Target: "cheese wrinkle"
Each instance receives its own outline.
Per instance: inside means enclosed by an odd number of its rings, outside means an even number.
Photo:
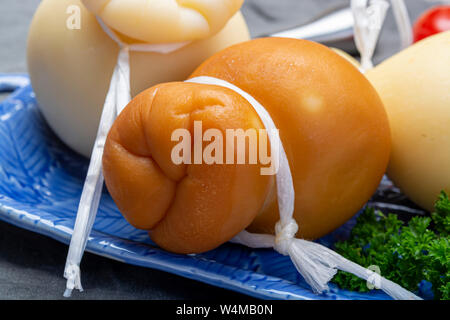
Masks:
[[[201,40],[217,34],[239,10],[244,0],[81,0],[85,7],[91,12],[100,18],[111,28],[129,38],[152,44],[159,43],[168,43]]]

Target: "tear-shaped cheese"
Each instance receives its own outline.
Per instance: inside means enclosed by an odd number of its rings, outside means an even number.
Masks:
[[[279,216],[275,176],[261,176],[260,166],[249,161],[220,164],[202,161],[195,163],[196,151],[195,140],[204,142],[204,153],[209,143],[195,130],[195,122],[200,121],[205,135],[208,129],[216,129],[225,137],[219,154],[228,155],[226,129],[259,130],[263,125],[253,107],[235,91],[216,86],[177,82],[158,85],[147,90],[132,100],[116,120],[108,136],[103,157],[103,171],[107,187],[116,204],[128,221],[136,227],[148,230],[154,242],[167,250],[180,253],[198,253],[212,249],[236,235],[251,223],[249,230],[258,233],[272,233]],[[295,193],[294,217],[299,225],[298,237],[313,239],[323,236],[340,226],[352,216],[368,201],[379,184],[388,163],[390,150],[390,133],[387,116],[378,94],[361,72],[337,54],[321,45],[303,40],[275,38],[248,41],[225,49],[204,62],[191,77],[206,76],[222,79],[233,84],[249,94],[264,106],[278,128],[292,174]],[[182,163],[174,161],[172,152],[179,142],[171,139],[177,129],[189,130],[191,151],[182,152],[195,160]],[[233,144],[233,153],[249,155],[250,145],[260,147],[249,140],[244,154]]]
[[[82,0],[85,6],[93,13],[102,18],[107,25],[126,36],[149,43],[160,43],[183,42],[207,38],[215,34],[224,27],[230,18],[238,12],[244,0]]]
[[[155,86],[138,95],[124,110],[116,120],[108,135],[108,141],[105,145],[103,160],[105,179],[108,189],[121,212],[131,224],[141,229],[151,230],[153,240],[163,247],[171,251],[183,253],[196,253],[210,250],[227,241],[249,225],[262,207],[268,191],[273,185],[272,180],[273,176],[260,175],[260,164],[208,164],[204,162],[196,164],[182,163],[178,165],[173,162],[173,148],[179,143],[172,140],[172,133],[181,129],[192,133],[192,142],[200,138],[191,128],[200,122],[204,133],[211,129],[223,134],[222,147],[227,145],[226,131],[230,129],[243,130],[259,130],[265,128],[257,114],[246,100],[238,94],[229,89],[207,85],[175,82]],[[245,154],[249,153],[250,148],[245,146]]]

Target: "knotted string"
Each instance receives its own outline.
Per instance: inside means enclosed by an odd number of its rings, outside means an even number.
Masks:
[[[364,72],[369,69],[373,68],[372,58],[374,53],[381,29],[383,25],[389,5],[388,1],[382,0],[357,0],[351,0],[351,4],[354,20],[354,38],[356,46],[361,56],[361,71]]]
[[[155,52],[165,54],[175,51],[187,45],[189,42],[168,44],[128,44],[122,41],[118,35],[112,30],[99,18],[96,18],[106,34],[119,45],[120,49],[116,65],[111,80],[110,85],[103,108],[100,122],[89,165],[88,171],[83,188],[80,201],[65,267],[64,276],[67,280],[64,296],[69,298],[74,288],[83,291],[81,283],[80,263],[85,250],[89,235],[92,229],[98,209],[103,187],[104,178],[102,172],[102,159],[104,147],[108,133],[116,118],[129,102],[131,100],[130,85],[130,51],[151,52]]]
[[[385,0],[351,0],[351,6],[354,19],[354,26],[355,42],[358,50],[361,56],[361,71],[366,72],[373,67],[372,59],[376,46],[389,6],[389,2]],[[413,41],[413,34],[409,14],[404,0],[390,0],[400,37],[401,43],[401,50],[411,45]]]
[[[275,226],[275,236],[266,234],[252,234],[247,231],[243,231],[230,241],[242,244],[252,248],[273,248],[279,253],[290,257],[295,267],[315,293],[322,293],[329,290],[328,283],[334,276],[338,270],[346,271],[366,280],[385,292],[394,299],[409,300],[420,300],[419,297],[391,281],[384,278],[378,274],[346,259],[332,250],[317,243],[295,238],[299,227],[293,216],[295,195],[292,176],[288,160],[280,138],[278,134],[270,134],[278,131],[269,113],[256,99],[238,87],[226,81],[212,77],[203,76],[191,79],[186,82],[214,85],[228,88],[239,94],[250,103],[259,116],[269,134],[272,155],[278,154],[279,165],[276,177],[277,197],[280,219]]]

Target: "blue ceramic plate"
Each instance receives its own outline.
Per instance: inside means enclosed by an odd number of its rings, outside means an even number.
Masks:
[[[0,103],[0,219],[22,228],[48,236],[68,245],[73,229],[77,207],[88,163],[87,159],[71,151],[53,134],[40,114],[33,92],[26,75],[0,75],[0,90],[13,92],[7,99]],[[341,290],[332,284],[329,294],[315,295],[293,266],[288,258],[266,249],[254,250],[240,245],[226,244],[213,251],[197,255],[178,255],[164,251],[151,242],[146,232],[136,229],[127,223],[119,212],[109,194],[105,191],[102,196],[101,204],[87,247],[89,252],[131,264],[161,270],[246,294],[255,297],[269,299],[390,299],[383,292],[375,291],[365,294]],[[341,237],[345,237],[355,221],[351,221],[342,228],[319,241],[328,246]]]

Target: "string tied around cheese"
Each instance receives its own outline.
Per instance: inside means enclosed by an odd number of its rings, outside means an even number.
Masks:
[[[407,300],[420,300],[421,298],[391,281],[386,279],[374,272],[346,259],[332,250],[315,242],[294,238],[299,227],[293,216],[295,195],[292,176],[288,159],[279,135],[269,134],[277,131],[274,122],[267,110],[252,96],[238,87],[224,80],[206,76],[202,76],[186,80],[186,82],[220,86],[233,90],[247,100],[257,113],[263,123],[268,134],[271,145],[271,154],[278,153],[279,167],[276,177],[277,198],[280,218],[275,227],[275,235],[263,234],[254,234],[244,230],[230,241],[254,248],[272,248],[281,254],[289,256],[297,270],[311,287],[313,291],[318,294],[329,291],[328,283],[339,270],[351,273],[369,282],[385,292],[394,299]]]
[[[97,213],[102,192],[104,179],[102,171],[102,157],[107,135],[117,116],[129,102],[131,100],[130,79],[130,51],[147,52],[154,52],[163,54],[167,54],[180,49],[189,44],[189,42],[166,44],[129,44],[122,41],[119,36],[104,23],[101,19],[97,17],[98,22],[106,34],[119,45],[120,49],[118,56],[116,65],[112,76],[109,89],[107,93],[90,161],[79,204],[74,228],[65,267],[64,276],[67,280],[64,296],[70,297],[74,289],[83,291],[81,281],[80,266],[81,260],[85,250],[89,235],[92,229]]]
[[[280,155],[274,158],[275,166],[278,170],[276,176],[277,198],[280,216],[280,221],[276,224],[276,235],[262,234],[253,234],[244,230],[230,241],[245,245],[252,248],[272,248],[284,255],[289,256],[297,270],[311,287],[315,293],[322,293],[329,290],[328,283],[336,273],[338,269],[349,272],[374,284],[395,299],[421,299],[412,293],[392,282],[344,258],[328,248],[314,242],[295,238],[299,226],[293,217],[295,193],[289,163],[276,126],[266,109],[255,99],[249,94],[232,84],[220,79],[209,77],[199,77],[186,81],[197,83],[216,85],[228,88],[236,92],[246,99],[259,115],[269,135],[272,155]],[[98,209],[103,187],[102,160],[103,151],[107,135],[116,117],[131,100],[130,89],[130,70],[129,51],[140,51],[167,53],[177,50],[187,44],[151,45],[141,44],[131,45],[122,42],[118,36],[99,19],[99,23],[108,35],[119,44],[120,50],[103,109],[99,126],[91,158],[78,209],[77,216],[67,258],[64,275],[67,280],[66,290],[63,295],[68,298],[74,289],[82,290],[80,264]]]
[[[287,224],[284,224],[280,221],[277,222],[275,226],[275,232],[276,236],[275,241],[275,250],[284,255],[289,255],[289,251],[290,249],[296,234],[298,230],[298,225],[295,220],[291,218]]]

